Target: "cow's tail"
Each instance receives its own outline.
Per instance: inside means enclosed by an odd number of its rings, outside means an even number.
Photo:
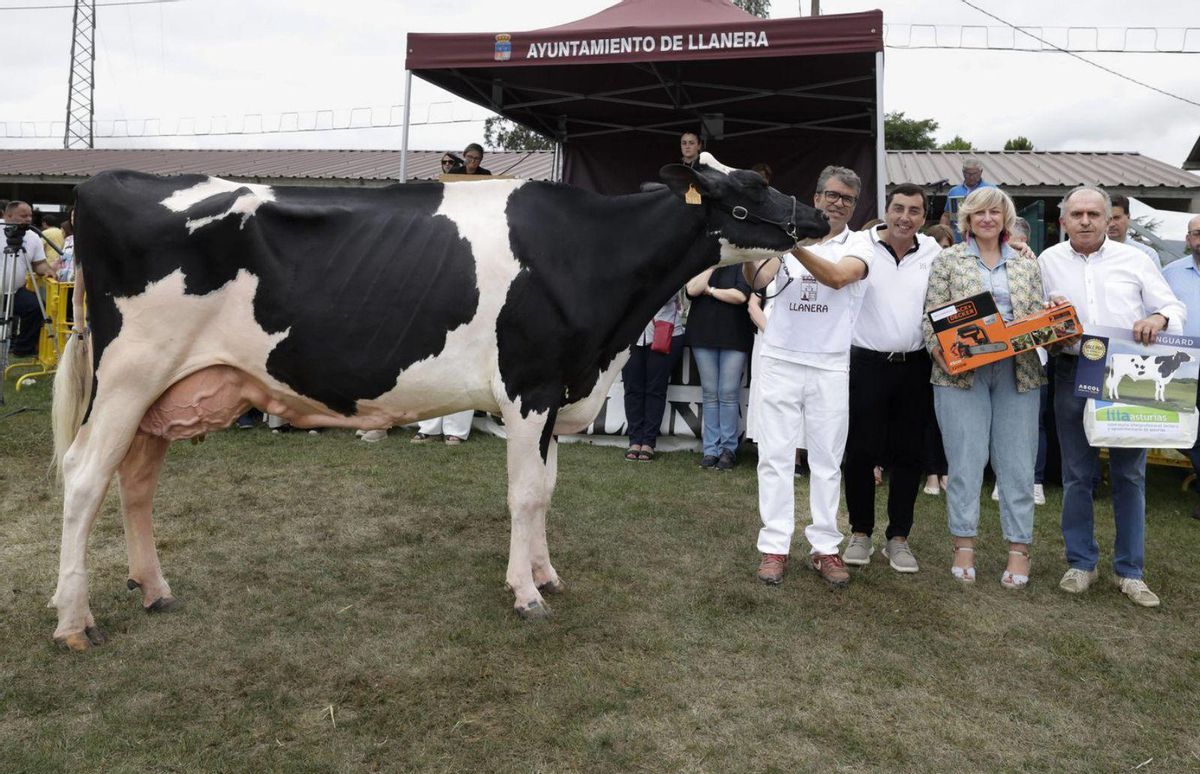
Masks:
[[[53,386],[52,427],[54,442],[54,458],[52,465],[61,483],[63,461],[81,426],[91,397],[93,378],[90,331],[71,335],[60,359]]]

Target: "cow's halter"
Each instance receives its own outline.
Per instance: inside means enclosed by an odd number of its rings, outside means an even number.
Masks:
[[[791,195],[792,207],[791,216],[788,221],[777,221],[766,218],[751,212],[745,207],[741,205],[726,207],[719,203],[714,203],[717,207],[728,214],[736,220],[767,224],[777,226],[794,241],[799,241],[796,219],[797,201],[796,197]]]

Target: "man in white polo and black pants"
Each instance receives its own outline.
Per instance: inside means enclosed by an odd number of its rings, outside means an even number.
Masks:
[[[884,465],[889,472],[885,555],[895,572],[916,573],[919,567],[908,543],[921,476],[921,453],[931,405],[930,359],[923,345],[922,328],[926,290],[933,259],[942,250],[935,240],[918,232],[924,223],[927,204],[925,190],[911,183],[897,185],[887,196],[884,223],[869,231],[874,252],[861,311],[854,325],[849,377],[849,435],[844,472],[846,500],[852,534],[842,557],[847,565],[868,565],[873,549],[871,538],[875,522],[874,466]]]
[[[780,584],[786,567],[795,525],[794,450],[803,444],[809,451],[811,524],[804,530],[811,547],[810,565],[831,587],[840,588],[849,584],[849,575],[839,553],[842,537],[837,524],[841,475],[840,467],[846,442],[848,414],[847,394],[851,332],[861,305],[873,249],[867,234],[850,231],[846,225],[858,200],[862,182],[851,169],[829,166],[820,174],[813,204],[827,215],[831,233],[817,245],[796,248],[781,258],[745,265],[746,276],[756,290],[764,288],[774,278],[783,284],[765,331],[755,379],[760,379],[758,449],[759,508],[763,525],[757,541],[762,556],[757,578],[768,584]],[[804,443],[798,438],[803,427]]]

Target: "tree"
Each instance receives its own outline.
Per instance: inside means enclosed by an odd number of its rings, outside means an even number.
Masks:
[[[493,116],[485,120],[484,127],[484,144],[491,150],[521,151],[542,150],[550,150],[554,147],[551,139],[499,116]]]
[[[769,17],[770,0],[733,0],[734,5],[755,16],[765,19]]]
[[[960,135],[956,135],[951,140],[938,146],[939,150],[962,151],[971,151],[973,146],[970,141],[963,139]]]
[[[885,114],[885,148],[895,150],[931,150],[936,148],[936,143],[933,137],[933,133],[938,127],[938,121],[931,119],[918,120],[906,118],[903,112],[898,111]]]
[[[1008,140],[1002,148],[1006,151],[1034,151],[1034,144],[1027,138],[1023,136],[1018,137]]]

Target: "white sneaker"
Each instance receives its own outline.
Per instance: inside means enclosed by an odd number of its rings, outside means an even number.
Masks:
[[[991,495],[991,500],[999,502],[998,485],[994,485]]]
[[[1033,492],[1034,501],[1035,505],[1046,505],[1046,500],[1043,484],[1035,484]]]
[[[1098,574],[1096,570],[1086,571],[1075,568],[1069,568],[1060,581],[1059,588],[1069,593],[1081,593],[1087,590],[1096,579]]]
[[[1145,607],[1157,607],[1160,603],[1159,599],[1147,586],[1141,579],[1129,578],[1116,578],[1116,586],[1137,605]]]
[[[360,436],[362,441],[370,443],[378,442],[386,438],[388,433],[387,430],[376,429],[374,430],[366,431]]]

